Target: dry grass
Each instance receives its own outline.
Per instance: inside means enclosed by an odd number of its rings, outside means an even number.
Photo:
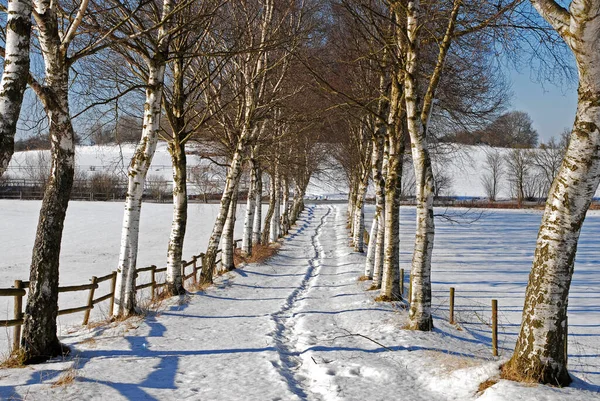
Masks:
[[[392,302],[399,301],[401,300],[396,298],[383,295],[381,295],[375,298],[374,299],[375,302]]]
[[[358,282],[359,280],[359,282],[372,280],[373,279],[367,276],[360,276],[357,280]]]
[[[0,362],[0,368],[2,369],[17,368],[21,368],[25,367],[24,360],[25,356],[23,350],[19,348],[11,352],[4,360]]]
[[[79,345],[86,345],[91,348],[92,348],[96,347],[97,343],[96,338],[94,337],[90,337],[80,342],[79,341]]]
[[[234,265],[238,266],[243,263],[247,264],[252,263],[261,263],[265,261],[275,255],[279,249],[281,245],[278,243],[275,243],[267,245],[256,244],[252,246],[252,255],[243,255],[241,248],[236,248],[234,256]]]
[[[204,291],[205,290],[213,284],[209,283],[202,283],[199,281],[196,283],[188,286],[189,290],[189,291],[194,292]]]
[[[535,375],[531,372],[525,374],[519,370],[512,364],[510,362],[505,364],[500,367],[501,373],[500,378],[504,379],[518,382],[531,385],[537,385],[538,381],[534,377]]]
[[[75,380],[77,376],[77,372],[75,368],[75,365],[68,369],[63,373],[60,376],[52,385],[51,387],[54,388],[61,387],[65,387],[72,384]]]
[[[487,389],[498,383],[498,380],[490,379],[487,380],[479,384],[477,392],[478,395],[482,395]]]
[[[450,373],[462,369],[472,368],[481,365],[482,361],[472,357],[449,352],[428,350],[423,353],[435,361],[435,366],[444,370],[445,372]]]
[[[365,291],[373,291],[381,289],[381,287],[376,285],[372,285]]]

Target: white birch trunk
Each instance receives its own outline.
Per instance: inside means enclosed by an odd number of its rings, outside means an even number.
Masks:
[[[242,253],[245,255],[251,255],[252,253],[253,238],[256,207],[256,190],[257,185],[256,166],[255,168],[256,161],[251,154],[250,163],[250,173],[251,177],[250,182],[250,186],[247,198],[247,204],[244,222],[244,228],[242,240]]]
[[[381,287],[383,272],[384,258],[385,238],[386,234],[385,225],[383,220],[385,215],[385,181],[383,172],[387,172],[389,156],[389,150],[388,141],[384,140],[383,158],[376,187],[376,213],[379,218],[374,262],[373,271],[373,278],[372,289],[380,289]]]
[[[238,195],[237,189],[234,193],[228,209],[227,218],[224,227],[221,244],[222,244],[222,271],[230,271],[235,269],[234,258],[234,231],[236,218]]]
[[[461,4],[461,0],[455,0],[449,17],[445,34],[439,48],[438,58],[425,95],[421,112],[419,101],[419,22],[420,4],[419,0],[412,0],[408,2],[407,13],[407,32],[405,45],[406,55],[406,70],[404,77],[407,123],[407,127],[411,140],[411,147],[416,179],[417,223],[411,271],[412,290],[409,316],[410,320],[409,328],[417,330],[427,331],[432,329],[433,325],[431,310],[431,263],[435,232],[433,212],[434,180],[431,160],[428,147],[427,136],[427,125],[432,112],[435,91],[440,80],[446,56],[449,50],[456,21]]]
[[[162,61],[155,64],[151,63],[149,67],[149,75],[144,112],[142,136],[130,164],[128,174],[128,189],[123,220],[120,251],[117,272],[117,278],[114,307],[112,312],[114,316],[123,315],[128,315],[134,312],[135,306],[135,285],[140,221],[143,194],[146,176],[156,149],[160,124],[162,87],[166,62]],[[170,3],[165,2],[163,13],[170,9]]]
[[[261,228],[262,218],[262,194],[263,190],[262,179],[262,170],[257,162],[255,166],[256,170],[255,174],[256,176],[256,181],[255,200],[254,204],[255,208],[254,217],[252,239],[253,244],[261,244],[261,236],[262,232]]]
[[[32,0],[12,0],[7,3],[6,18],[4,68],[0,82],[0,177],[3,175],[9,164],[14,151],[14,137],[16,132],[17,124],[23,100],[23,95],[28,81],[30,60],[29,56],[32,6]]]
[[[213,275],[217,253],[230,205],[238,186],[242,172],[242,166],[243,154],[245,146],[245,137],[242,137],[238,142],[237,148],[233,156],[228,170],[225,187],[221,199],[219,212],[213,228],[207,249],[204,258],[202,267],[200,284],[213,284]]]
[[[278,173],[275,173],[275,179],[274,183],[275,185],[273,189],[274,193],[275,200],[274,205],[273,215],[270,222],[270,236],[269,238],[270,242],[276,242],[280,235],[280,181]]]
[[[265,245],[269,243],[270,237],[271,220],[272,220],[274,214],[275,206],[276,201],[274,187],[275,189],[275,177],[272,172],[269,176],[270,182],[269,205],[266,216],[265,215],[264,228],[262,234],[262,243]]]
[[[404,150],[404,138],[402,125],[399,120],[401,104],[400,100],[401,96],[400,85],[397,78],[393,75],[390,90],[390,105],[385,139],[387,143],[388,156],[386,164],[384,196],[385,205],[383,209],[382,220],[385,232],[383,239],[383,263],[381,281],[381,299],[388,301],[400,300],[399,263],[399,207],[400,185],[402,166],[402,154]]]
[[[553,1],[533,0],[533,4],[563,37],[574,53],[579,73],[578,104],[576,117],[568,148],[559,171],[551,186],[537,240],[533,264],[526,292],[521,328],[514,353],[505,370],[515,372],[523,378],[529,378],[542,383],[563,386],[572,382],[567,370],[563,346],[566,339],[566,325],[568,298],[580,230],[593,196],[598,187],[600,179],[600,54],[597,49],[600,38],[600,2],[596,0],[574,0],[568,12]]]
[[[169,150],[171,155],[173,171],[173,215],[171,231],[167,254],[167,270],[166,274],[167,290],[170,294],[181,294],[185,293],[182,278],[182,265],[183,245],[187,223],[187,200],[186,165],[185,145],[175,140],[169,144]]]
[[[353,228],[353,236],[354,252],[364,252],[364,233],[365,229],[364,212],[364,207],[368,182],[368,169],[361,174],[361,178],[358,189],[357,194],[355,208]]]
[[[373,271],[375,259],[376,242],[379,220],[377,213],[374,216],[370,232],[370,241],[367,250],[366,262],[365,263],[364,277],[371,279],[373,278]]]

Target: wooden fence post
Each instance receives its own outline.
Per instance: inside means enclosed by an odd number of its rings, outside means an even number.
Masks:
[[[401,269],[400,272],[400,292],[401,296],[404,295],[404,269]]]
[[[498,335],[497,326],[497,300],[493,299],[492,302],[492,342],[493,356],[498,356],[498,344],[497,333]]]
[[[156,271],[155,273],[156,267],[157,266],[153,265],[151,267],[151,284],[152,282],[151,289],[151,299],[153,302],[155,298],[156,286]]]
[[[111,294],[109,308],[109,316],[112,316],[114,305],[116,288],[117,272],[113,270],[111,281]]]
[[[23,299],[23,295],[14,296],[14,319],[22,319],[23,317],[22,307]],[[21,330],[22,325],[18,325],[14,326],[13,331],[13,352],[20,348]],[[14,284],[14,288],[19,289],[23,289],[23,284],[21,280],[15,280]]]
[[[193,278],[193,282],[195,286],[197,283],[197,273],[198,269],[197,264],[197,256],[193,256],[193,274],[194,272]]]
[[[97,278],[96,276],[92,276],[91,282],[92,286],[89,291],[88,300],[88,304],[87,302],[88,309],[85,311],[82,325],[87,325],[88,323],[91,310],[94,306],[93,304],[95,289],[97,282]]]
[[[449,310],[449,322],[450,324],[454,324],[454,304],[455,292],[455,288],[450,286]]]
[[[186,260],[182,260],[181,263],[181,268],[182,286],[186,285],[185,284],[185,271],[187,262]]]
[[[409,276],[409,285],[408,300],[410,304],[412,297],[412,272]]]

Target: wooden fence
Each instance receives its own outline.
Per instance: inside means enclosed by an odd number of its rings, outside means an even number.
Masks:
[[[89,291],[86,304],[82,306],[59,310],[58,316],[84,312],[82,325],[87,325],[89,321],[91,310],[98,304],[105,301],[109,301],[109,311],[113,310],[116,285],[117,271],[101,277],[92,276],[89,284],[66,286],[59,287],[58,293]],[[20,348],[21,330],[24,321],[23,300],[27,293],[30,281],[15,280],[13,288],[0,288],[0,296],[14,297],[14,319],[0,320],[0,326],[13,327],[13,350]],[[166,272],[166,267],[159,268],[153,265],[146,267],[138,268],[135,273],[137,278],[140,273],[150,272],[149,281],[142,284],[136,284],[135,290],[151,288],[151,298],[155,299],[159,289],[167,285],[166,281],[158,283],[156,274]],[[201,269],[204,253],[192,257],[191,261],[182,261],[181,271],[183,284],[192,278],[194,286],[197,282],[198,271]],[[100,283],[110,281],[110,291],[104,295],[96,297],[96,292]],[[220,257],[215,264],[216,269],[223,264]],[[243,240],[239,239],[234,241],[234,247]],[[191,266],[193,267],[186,275],[186,269]],[[217,258],[223,252],[219,249],[217,253]]]

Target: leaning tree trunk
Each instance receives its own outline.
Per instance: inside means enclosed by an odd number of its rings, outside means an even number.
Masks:
[[[68,80],[69,68],[61,54],[56,19],[49,16],[46,28],[54,32],[51,38],[41,38],[46,66],[46,85],[42,99],[50,122],[49,132],[51,143],[51,173],[45,188],[44,196],[40,212],[30,271],[30,282],[25,313],[21,344],[25,363],[38,363],[68,352],[68,348],[62,346],[57,337],[58,296],[59,276],[59,263],[63,228],[69,199],[73,183],[75,159],[74,154],[74,133],[69,113],[68,96]]]
[[[235,190],[229,206],[226,222],[225,223],[221,242],[222,246],[222,271],[230,271],[235,269],[234,256],[234,233],[236,218],[237,206],[239,191]]]
[[[526,292],[521,328],[513,356],[503,370],[508,377],[520,376],[544,383],[563,386],[571,382],[566,365],[566,357],[563,346],[566,340],[566,328],[568,297],[580,231],[586,214],[600,181],[600,55],[597,50],[597,44],[600,40],[599,1],[572,1],[569,12],[552,2],[540,0],[531,2],[563,37],[574,53],[579,73],[578,104],[576,117],[568,148],[559,171],[551,187],[538,235],[533,264]]]
[[[131,161],[128,171],[128,187],[123,220],[120,251],[113,310],[113,316],[129,315],[135,312],[135,291],[136,271],[142,199],[146,176],[151,164],[157,144],[160,125],[162,94],[166,64],[168,58],[169,44],[167,31],[169,24],[165,22],[171,12],[174,0],[163,0],[161,15],[161,22],[163,22],[158,31],[157,49],[152,59],[148,61],[148,78],[144,108],[142,135]]]
[[[256,166],[255,168],[256,161],[254,158],[253,150],[250,160],[250,185],[247,197],[247,205],[245,214],[243,235],[242,240],[242,253],[245,255],[251,255],[253,242],[252,240],[254,229],[254,215],[256,211],[256,195],[257,185]]]
[[[269,243],[270,235],[271,221],[274,215],[276,199],[275,194],[275,176],[272,172],[270,175],[270,187],[269,204],[264,223],[264,227],[262,233],[262,244],[266,245]]]
[[[183,247],[187,222],[187,185],[185,144],[175,139],[169,143],[169,151],[171,155],[173,170],[173,217],[170,237],[167,255],[167,272],[166,276],[167,290],[168,294],[184,294],[185,290],[183,285],[182,272],[182,263]]]
[[[253,244],[261,244],[261,237],[262,229],[261,231],[262,215],[262,193],[263,189],[262,180],[262,171],[257,161],[255,166],[256,172],[255,171],[256,177],[255,202],[255,207],[253,227],[252,240]]]
[[[114,307],[112,312],[114,316],[134,314],[135,308],[135,285],[139,235],[142,200],[146,176],[151,164],[157,144],[160,125],[162,86],[164,77],[165,66],[164,57],[157,56],[156,60],[150,64],[148,83],[146,90],[142,136],[130,163],[128,174],[128,189],[126,198],[122,229],[120,253],[118,265]]]
[[[0,177],[4,174],[11,160],[14,150],[14,137],[23,99],[23,95],[28,81],[30,60],[29,55],[31,24],[32,0],[13,0],[8,2],[7,6],[4,65],[0,87]]]
[[[242,169],[242,161],[245,148],[245,138],[244,136],[238,141],[238,145],[235,151],[228,169],[225,186],[221,199],[219,212],[212,231],[207,250],[204,257],[202,266],[200,284],[213,284],[213,275],[218,248],[231,202],[237,189],[241,177]]]
[[[270,242],[276,242],[280,235],[280,181],[278,173],[275,173],[274,190],[274,206],[273,215],[270,221],[270,234],[269,238]]]

